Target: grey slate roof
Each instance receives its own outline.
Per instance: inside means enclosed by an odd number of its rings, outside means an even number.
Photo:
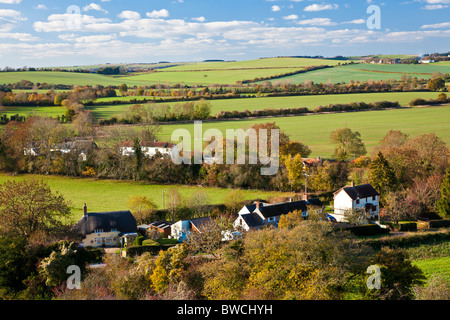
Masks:
[[[252,213],[241,215],[242,218],[245,222],[250,228],[256,228],[260,227],[264,225],[264,223],[260,217],[257,213],[254,212]]]
[[[302,201],[288,202],[270,205],[262,206],[259,210],[264,217],[267,218],[278,216],[290,213],[296,210],[302,211],[307,211],[307,202],[303,200]]]
[[[87,213],[89,214],[81,218],[75,225],[75,230],[83,236],[93,233],[97,229],[101,229],[105,232],[110,232],[113,228],[122,233],[133,233],[137,232],[137,223],[134,217],[130,211],[119,211],[117,212]]]
[[[341,189],[346,192],[353,200],[372,197],[375,196],[379,196],[379,193],[369,184],[364,184],[366,185],[362,185],[351,187],[345,187]]]

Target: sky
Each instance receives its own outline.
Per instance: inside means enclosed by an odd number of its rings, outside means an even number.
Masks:
[[[351,56],[375,54],[422,54],[450,51],[450,0],[411,0],[389,1],[365,0],[329,1],[303,0],[168,0],[96,0],[78,1],[56,0],[0,0],[0,67],[34,67],[88,65],[108,63],[153,63],[161,61],[179,62],[198,61],[211,59],[234,60],[246,60],[280,56]]]

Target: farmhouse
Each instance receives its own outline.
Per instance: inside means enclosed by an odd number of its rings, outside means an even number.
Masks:
[[[105,212],[97,213],[88,213],[86,205],[84,207],[84,215],[75,225],[75,230],[83,237],[82,244],[85,247],[113,247],[126,246],[132,243],[137,236],[137,223],[130,211]]]
[[[158,152],[162,155],[167,155],[171,156],[172,152],[176,152],[176,147],[174,144],[166,142],[161,142],[156,140],[154,141],[141,141],[140,146],[143,153],[146,157],[152,157],[158,153]],[[123,156],[134,156],[135,151],[134,148],[134,141],[124,141],[119,144],[119,149]]]
[[[308,205],[321,205],[321,201],[317,199],[309,200],[293,201],[274,204],[264,204],[259,202],[259,201],[252,205],[243,207],[238,213],[239,217],[235,221],[233,225],[235,229],[240,229],[248,232],[251,229],[255,230],[260,229],[266,226],[271,226],[278,227],[278,223],[282,215],[286,215],[296,210],[302,212],[302,216],[306,219],[308,216]]]
[[[345,218],[344,215],[347,210],[364,210],[372,215],[373,218],[379,215],[379,193],[374,189],[372,185],[368,184],[356,186],[352,185],[350,186],[346,186],[340,189],[334,193],[334,214],[330,214],[339,222],[345,222]]]
[[[92,140],[79,140],[69,141],[65,140],[64,142],[57,144],[53,144],[50,148],[50,152],[59,152],[65,154],[73,152],[77,152],[80,157],[81,157],[83,161],[87,161],[87,154],[93,150],[98,148],[97,144]],[[36,143],[30,143],[24,150],[24,155],[35,156],[39,155],[41,150],[41,146]]]

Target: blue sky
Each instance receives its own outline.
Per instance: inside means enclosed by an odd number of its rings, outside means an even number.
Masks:
[[[86,65],[84,64],[174,61],[199,61],[207,59],[242,60],[289,55],[321,55],[329,57],[341,55],[392,54],[419,54],[450,51],[450,0],[411,0],[389,1],[365,0],[332,1],[294,0],[229,0],[225,1],[195,0],[144,1],[138,0],[94,0],[82,1],[50,0],[0,0],[0,67]],[[379,6],[381,15],[381,29],[369,29],[367,21],[372,14],[366,12],[370,5]]]

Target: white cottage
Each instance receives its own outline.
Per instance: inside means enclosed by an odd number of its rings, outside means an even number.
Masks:
[[[349,210],[359,209],[361,210],[365,209],[374,218],[379,215],[379,194],[369,183],[364,185],[354,186],[347,186],[340,189],[334,193],[334,214],[330,214],[339,222],[345,222],[344,213]]]
[[[176,147],[174,144],[165,142],[155,141],[143,141],[139,143],[143,154],[147,157],[152,157],[158,153],[158,152],[162,155],[171,155],[174,151],[176,154]],[[134,141],[125,141],[119,144],[119,149],[123,156],[134,156],[135,151],[134,148]]]

